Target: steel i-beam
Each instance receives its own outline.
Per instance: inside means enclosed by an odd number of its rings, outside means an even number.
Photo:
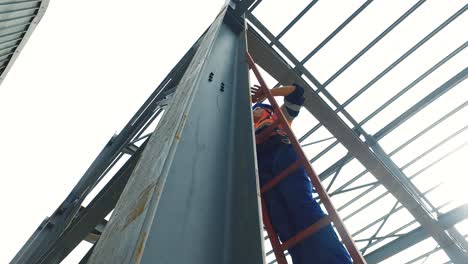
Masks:
[[[149,141],[100,239],[87,263],[263,263],[262,231],[259,208],[258,183],[256,177],[254,144],[248,75],[248,67],[244,56],[246,49],[246,39],[243,25],[232,21],[224,8],[205,35],[196,54],[179,84],[173,99]]]

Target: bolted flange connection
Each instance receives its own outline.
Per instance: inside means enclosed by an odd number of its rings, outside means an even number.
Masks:
[[[220,89],[221,92],[224,92],[224,84],[225,83],[221,82]]]
[[[208,79],[209,83],[210,82],[213,80],[214,74],[213,72],[210,72]]]

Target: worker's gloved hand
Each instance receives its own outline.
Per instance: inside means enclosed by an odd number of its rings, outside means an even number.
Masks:
[[[251,91],[252,103],[254,103],[262,101],[267,97],[259,85],[253,85],[255,86],[251,87]]]

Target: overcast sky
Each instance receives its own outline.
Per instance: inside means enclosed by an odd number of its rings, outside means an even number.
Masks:
[[[0,221],[1,244],[0,263],[8,263],[45,217],[50,215],[65,198],[112,135],[123,127],[154,89],[215,18],[223,4],[224,0],[180,1],[125,1],[56,0],[51,2],[45,14],[0,87],[0,113],[2,148],[0,155],[1,172],[0,199],[2,214]],[[78,263],[73,255],[64,263]]]
[[[9,262],[45,217],[50,215],[66,197],[109,139],[123,127],[155,88],[214,19],[225,0],[184,1],[129,1],[52,0],[45,14],[0,87],[0,137],[3,141],[0,157],[0,177],[4,180],[0,187],[0,202],[3,214],[0,219],[1,239],[0,263]],[[421,8],[328,87],[341,103],[384,68],[466,3],[466,0],[431,0],[424,4]],[[374,2],[306,65],[323,82],[383,30],[417,1],[403,1],[381,0]],[[464,15],[435,37],[374,86],[379,86],[365,93],[346,109],[359,120],[436,62],[466,41],[466,25],[468,16]],[[304,56],[365,1],[329,1],[319,1],[281,41],[300,59]],[[468,56],[466,49],[404,97],[392,108],[370,121],[365,129],[372,133],[465,67]],[[460,103],[468,100],[467,80],[437,102],[433,107],[381,141],[387,152],[420,129]],[[298,0],[286,4],[282,1],[269,0],[259,5],[254,13],[276,36],[310,0]],[[458,173],[447,173],[448,169],[459,172],[468,152],[466,148],[449,161],[426,174],[422,183],[430,184],[440,181],[440,175],[452,179],[433,200],[446,201],[448,191],[461,202],[467,201]],[[460,121],[468,114],[465,108],[452,121],[393,157],[399,166],[447,133],[466,123]],[[320,173],[347,150],[339,146],[313,164]],[[308,112],[303,111],[293,126],[299,137],[316,123]],[[63,263],[76,263],[90,246],[83,242]],[[355,161],[340,173],[349,177],[361,168]],[[306,149],[308,156],[319,152],[331,142],[325,142]],[[321,129],[306,142],[331,136],[327,129]],[[362,213],[348,222],[362,224],[366,214]],[[429,238],[421,248],[433,248],[434,242]],[[466,140],[466,131],[458,137],[457,142]],[[371,210],[386,212],[386,206]],[[367,175],[367,181],[375,181],[374,177]],[[392,197],[386,197],[386,202],[393,203]],[[447,257],[431,258],[436,262]],[[414,171],[423,165],[409,167]],[[417,255],[421,251],[411,249],[412,253]],[[267,77],[270,86],[276,83]],[[401,223],[399,217],[393,217],[397,222]],[[393,263],[402,263],[398,258]],[[463,228],[468,229],[467,220]],[[385,227],[395,227],[396,223]]]

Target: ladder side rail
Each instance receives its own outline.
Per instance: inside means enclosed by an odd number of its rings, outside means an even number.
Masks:
[[[327,211],[331,220],[334,224],[343,242],[355,263],[366,263],[363,257],[352,239],[343,222],[339,216],[335,208],[331,202],[331,200],[321,183],[317,175],[311,166],[307,159],[291,129],[285,117],[276,101],[272,95],[249,53],[246,54],[249,64],[261,86],[267,98],[272,105],[276,114],[277,114],[284,131],[288,135],[292,145],[298,156],[304,165],[306,171],[313,185],[317,192]]]
[[[265,202],[262,196],[261,200],[262,204],[262,217],[270,242],[278,264],[287,264],[287,261],[285,257],[284,250],[283,251],[282,246],[280,243],[277,235],[273,228],[269,217],[267,213]]]

